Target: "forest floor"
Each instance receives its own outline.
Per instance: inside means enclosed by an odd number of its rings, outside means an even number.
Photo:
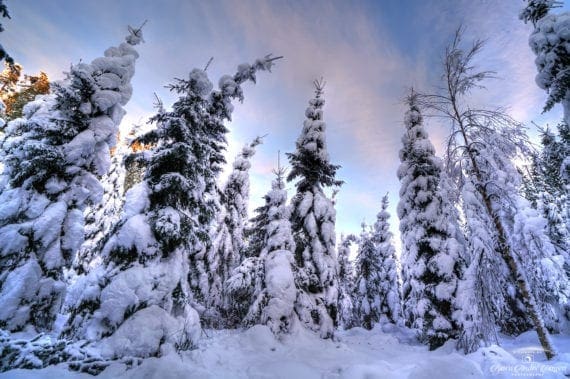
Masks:
[[[197,348],[187,352],[146,359],[138,366],[128,369],[122,364],[111,364],[96,378],[162,379],[189,378],[290,378],[294,379],[317,378],[349,378],[353,379],[398,378],[431,379],[488,378],[564,378],[570,375],[570,335],[552,336],[559,353],[556,359],[546,363],[534,332],[527,332],[515,338],[501,337],[501,345],[484,348],[466,356],[455,351],[453,340],[434,352],[417,343],[409,331],[387,325],[369,331],[359,328],[338,332],[336,340],[323,340],[308,332],[299,331],[280,340],[276,339],[266,326],[258,326],[245,330],[206,331]],[[0,378],[21,379],[52,378],[56,379],[93,378],[91,375],[70,371],[62,364],[39,370],[13,370],[0,374]]]

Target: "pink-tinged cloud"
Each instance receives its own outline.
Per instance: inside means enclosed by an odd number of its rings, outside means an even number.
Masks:
[[[476,104],[509,107],[514,117],[522,121],[555,122],[560,116],[560,109],[540,117],[545,94],[534,85],[535,67],[527,41],[531,28],[517,19],[520,1],[485,0],[471,1],[410,0],[400,5],[396,2],[297,1],[293,2],[261,1],[212,1],[206,2],[175,0],[160,2],[99,0],[78,2],[70,0],[59,0],[56,7],[50,3],[23,0],[10,2],[13,20],[7,23],[2,42],[32,72],[43,69],[56,79],[72,63],[97,57],[108,47],[121,41],[127,24],[138,25],[145,19],[150,19],[144,31],[146,43],[139,48],[141,55],[133,82],[134,92],[122,128],[142,122],[153,112],[154,91],[169,105],[177,98],[164,87],[175,77],[185,77],[193,67],[203,67],[211,56],[215,60],[207,71],[213,80],[233,71],[238,64],[269,53],[284,55],[271,74],[259,73],[257,85],[244,85],[245,102],[235,106],[227,156],[228,167],[241,147],[256,136],[268,134],[253,160],[251,175],[251,209],[259,205],[261,196],[269,189],[278,149],[283,153],[292,151],[303,122],[307,102],[313,95],[312,80],[322,76],[327,80],[324,110],[331,162],[343,165],[338,176],[346,181],[338,196],[338,231],[359,232],[362,219],[373,222],[383,192],[390,191],[393,230],[397,230],[395,210],[399,185],[396,175],[404,109],[401,100],[410,85],[427,92],[437,83],[441,71],[439,65],[444,46],[461,21],[466,28],[466,43],[475,38],[488,39],[488,44],[479,61],[482,68],[496,71],[500,80],[488,83],[488,90],[474,93],[473,100]],[[427,119],[430,136],[439,153],[448,132],[446,124]]]

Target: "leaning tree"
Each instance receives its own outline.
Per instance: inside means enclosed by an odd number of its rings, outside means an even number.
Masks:
[[[483,42],[475,41],[467,50],[461,47],[463,29],[459,28],[444,54],[442,86],[437,93],[420,95],[422,103],[448,122],[451,128],[446,150],[448,170],[462,190],[467,183],[476,191],[472,198],[480,203],[480,209],[484,210],[492,228],[493,250],[502,257],[509,275],[535,328],[546,355],[550,360],[555,354],[543,319],[544,311],[557,299],[547,298],[551,295],[559,299],[564,296],[564,277],[560,267],[551,259],[552,247],[544,237],[544,230],[536,214],[529,211],[530,206],[520,195],[518,190],[519,176],[511,160],[527,151],[528,141],[523,127],[500,109],[475,108],[471,105],[468,96],[475,88],[481,87],[481,82],[493,76],[490,71],[478,71],[472,62],[483,46]],[[521,235],[522,230],[527,234]]]

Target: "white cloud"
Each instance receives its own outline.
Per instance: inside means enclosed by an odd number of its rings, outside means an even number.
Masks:
[[[441,50],[461,19],[467,28],[466,40],[476,37],[488,39],[488,45],[480,60],[482,68],[495,70],[502,79],[489,84],[488,91],[476,93],[477,102],[487,104],[509,106],[514,116],[522,121],[536,120],[552,122],[559,118],[560,110],[538,118],[545,95],[534,83],[534,62],[526,41],[531,28],[517,19],[519,3],[494,0],[443,2],[431,0],[401,10],[408,15],[404,24],[383,23],[389,15],[377,13],[393,7],[368,7],[350,2],[274,2],[264,1],[192,2],[173,0],[159,4],[101,1],[88,4],[62,1],[62,9],[45,14],[24,3],[13,3],[13,21],[6,25],[3,42],[8,47],[13,46],[13,55],[25,59],[25,68],[33,72],[42,69],[55,78],[73,62],[98,56],[107,47],[121,41],[124,25],[139,23],[146,18],[150,19],[144,31],[147,43],[139,47],[141,55],[134,80],[134,93],[122,126],[143,122],[152,112],[153,92],[157,92],[167,106],[177,97],[162,87],[176,77],[183,77],[194,67],[202,67],[212,55],[216,59],[208,71],[212,78],[232,72],[237,64],[271,52],[285,56],[270,75],[259,73],[257,86],[245,85],[245,104],[237,104],[229,137],[228,166],[242,145],[258,135],[269,134],[253,159],[252,174],[252,208],[260,204],[260,198],[270,187],[277,151],[292,151],[303,121],[305,106],[313,93],[312,80],[321,76],[327,81],[325,114],[331,161],[343,165],[338,177],[347,181],[338,198],[338,229],[358,233],[363,218],[373,222],[383,192],[390,190],[392,223],[396,224],[395,210],[399,185],[396,175],[404,109],[400,102],[409,85],[426,90],[439,79]],[[447,130],[430,119],[430,135],[439,152]],[[78,29],[79,20],[66,22],[64,9],[83,6],[84,24]]]
[[[268,145],[291,152],[301,127],[306,103],[313,94],[312,80],[323,76],[327,82],[325,90],[325,115],[331,160],[344,166],[338,176],[348,182],[341,191],[337,205],[339,230],[358,231],[363,216],[372,222],[379,204],[379,194],[394,182],[402,127],[403,109],[399,102],[408,84],[421,82],[425,79],[424,68],[409,60],[380,25],[362,9],[344,4],[306,4],[302,7],[266,2],[255,3],[241,2],[239,7],[230,7],[236,29],[243,31],[245,48],[273,52],[285,56],[284,61],[279,63],[275,73],[279,92],[275,97],[285,103],[267,101],[271,114],[259,116],[259,108],[253,110],[259,103],[256,95],[247,98],[243,114],[239,108],[232,129],[236,131],[232,138],[240,137],[242,127],[270,120]],[[254,159],[251,188],[263,187],[267,191],[271,177],[266,164],[256,164],[257,160],[266,159],[262,154]],[[276,134],[285,137],[276,141],[271,138]],[[368,186],[360,185],[365,180]]]

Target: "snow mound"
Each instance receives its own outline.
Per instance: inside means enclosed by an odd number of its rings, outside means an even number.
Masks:
[[[443,357],[438,357],[423,361],[418,364],[408,377],[410,379],[421,379],[444,378],[484,378],[483,374],[480,368],[475,363],[456,353],[454,353]]]
[[[164,351],[160,356],[143,359],[141,363],[130,368],[126,363],[111,363],[97,378],[145,379],[204,378],[244,378],[371,379],[381,378],[412,379],[507,378],[530,377],[551,379],[564,377],[570,373],[570,353],[562,353],[552,361],[548,361],[536,350],[538,341],[535,333],[526,333],[514,339],[503,337],[501,342],[503,347],[491,346],[465,356],[454,351],[451,341],[436,351],[428,351],[426,346],[401,342],[409,338],[409,331],[402,327],[377,326],[369,331],[360,327],[338,332],[336,340],[323,340],[316,334],[297,327],[292,334],[276,337],[267,326],[258,325],[246,330],[207,330],[193,350],[184,351],[177,355],[174,351]],[[67,370],[65,363],[39,370],[16,370],[0,373],[0,379],[8,378],[13,379],[51,378],[61,379],[94,378],[90,375]],[[151,344],[155,339],[154,333],[162,327],[153,321],[138,330],[141,339],[147,339]],[[557,335],[552,338],[561,351],[569,351],[570,336]],[[154,320],[163,316],[151,314],[155,311],[152,307],[145,309]],[[116,341],[128,348],[128,341]],[[534,351],[532,358],[527,357]]]
[[[176,344],[180,340],[186,340],[180,335],[185,333],[192,334],[192,329],[198,321],[198,317],[195,313],[193,321],[190,317],[188,322],[172,317],[168,312],[161,308],[154,305],[136,312],[128,321],[124,323],[108,338],[103,341],[102,345],[103,355],[131,356],[146,357],[151,356],[159,352],[164,354],[172,351],[165,350]],[[105,355],[105,351],[110,352]]]

